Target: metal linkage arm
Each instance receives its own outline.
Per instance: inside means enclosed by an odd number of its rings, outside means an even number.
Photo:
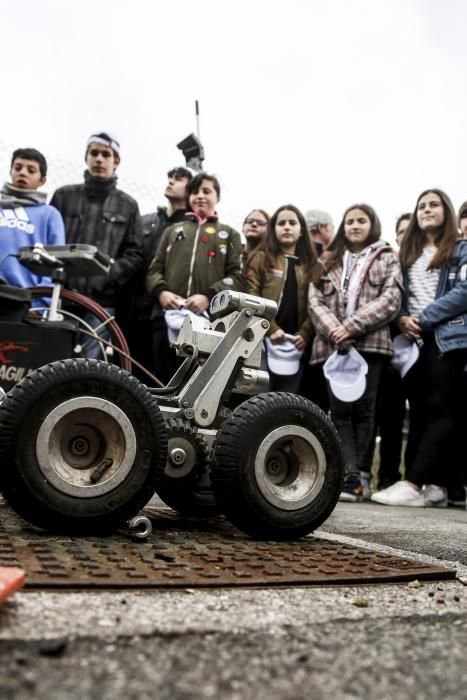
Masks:
[[[193,420],[197,425],[205,427],[211,425],[215,419],[223,392],[230,381],[235,370],[240,371],[241,365],[251,357],[262,341],[270,325],[268,320],[255,317],[253,311],[249,308],[244,308],[237,316],[225,333],[221,336],[212,352],[184,388],[179,396],[179,405],[185,408],[192,408],[194,413]],[[258,379],[258,383],[264,385],[267,374],[259,371],[256,372]]]

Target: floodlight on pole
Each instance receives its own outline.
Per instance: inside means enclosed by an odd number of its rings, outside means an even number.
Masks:
[[[198,99],[195,102],[195,110],[197,125],[197,136],[193,133],[189,134],[187,137],[177,144],[177,148],[183,151],[187,167],[200,173],[203,169],[204,151],[200,138],[199,106]]]

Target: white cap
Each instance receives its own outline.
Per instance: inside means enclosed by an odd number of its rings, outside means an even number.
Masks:
[[[346,402],[351,402],[359,399],[364,393],[366,386],[366,376],[368,369],[367,363],[361,355],[354,347],[351,347],[345,354],[334,351],[324,364],[323,369],[324,375],[329,382],[332,393],[340,400]]]
[[[279,375],[292,375],[298,372],[300,365],[300,360],[303,354],[303,350],[297,349],[293,342],[294,335],[286,334],[286,341],[279,343],[272,343],[269,337],[265,339],[267,354],[267,363],[270,371]]]
[[[119,155],[120,153],[120,144],[117,138],[112,133],[108,131],[98,132],[93,133],[87,140],[87,148],[92,143],[97,143],[108,146],[113,150]]]
[[[399,334],[393,338],[393,348],[394,352],[391,363],[394,368],[399,371],[402,378],[404,378],[407,373],[417,360],[419,356],[419,348],[417,343],[408,338],[404,334]]]
[[[209,319],[208,313],[204,312],[198,314],[184,307],[180,307],[179,309],[172,309],[164,311],[165,319],[168,331],[168,338],[170,343],[175,342],[177,338],[184,321],[187,316],[202,316]],[[185,302],[181,302],[182,305]]]
[[[179,332],[185,318],[190,315],[197,315],[188,309],[184,308],[177,309],[172,309],[165,311],[165,319],[168,330],[168,338],[170,343],[175,342],[178,336],[178,332]]]

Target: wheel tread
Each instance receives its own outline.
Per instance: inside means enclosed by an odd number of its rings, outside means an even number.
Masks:
[[[33,371],[10,391],[0,405],[0,461],[2,468],[0,475],[0,487],[9,503],[26,519],[41,527],[62,527],[67,530],[106,527],[114,527],[138,512],[148,501],[154,493],[158,472],[164,468],[167,450],[165,423],[156,400],[145,385],[124,370],[106,362],[73,358],[54,362]],[[103,512],[90,519],[85,512],[70,514],[60,512],[42,499],[40,494],[31,493],[22,473],[23,466],[19,463],[16,455],[21,446],[17,444],[17,435],[28,428],[31,413],[40,411],[40,404],[62,387],[70,387],[74,381],[79,386],[94,383],[99,387],[126,397],[125,401],[135,406],[145,419],[146,441],[151,433],[153,465],[149,472],[144,468],[144,476],[138,477],[142,482],[126,503],[120,504],[117,509],[112,510],[112,496],[108,500],[108,508],[101,507]],[[146,458],[141,454],[143,462]]]
[[[214,452],[212,474],[213,487],[221,508],[232,522],[247,533],[259,538],[290,539],[306,534],[320,525],[328,516],[336,504],[341,488],[343,466],[339,438],[336,429],[323,411],[309,401],[297,395],[284,392],[276,392],[252,397],[236,408],[232,414],[223,424],[217,436]],[[261,428],[268,415],[278,414],[282,411],[286,412],[289,420],[292,414],[295,423],[300,424],[300,419],[313,422],[314,433],[323,444],[327,445],[327,460],[331,473],[337,472],[332,483],[332,493],[323,507],[323,511],[308,524],[278,523],[270,514],[265,515],[263,505],[260,501],[254,502],[251,497],[251,489],[247,490],[246,484],[252,482],[252,476],[247,473],[253,467],[244,465],[246,458],[245,433],[249,434],[254,440],[256,436],[251,434],[252,426]]]

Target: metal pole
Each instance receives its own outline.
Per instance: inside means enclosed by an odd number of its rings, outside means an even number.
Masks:
[[[199,108],[199,104],[198,100],[195,100],[195,108],[196,122],[197,136],[200,141],[201,141],[200,128],[200,121]]]

